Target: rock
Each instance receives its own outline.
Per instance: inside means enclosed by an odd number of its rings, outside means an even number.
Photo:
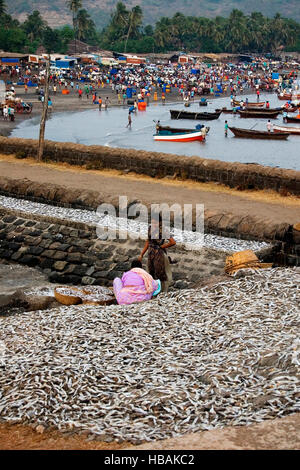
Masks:
[[[83,280],[81,281],[83,285],[93,285],[95,283],[95,279],[91,277],[87,276],[85,276],[81,279]]]
[[[58,271],[63,271],[67,264],[67,262],[65,261],[59,261],[55,262],[53,267]]]
[[[35,429],[39,434],[43,434],[45,430],[45,427],[41,425],[38,425]]]

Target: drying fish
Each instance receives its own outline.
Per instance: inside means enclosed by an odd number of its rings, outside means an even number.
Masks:
[[[299,358],[300,351],[299,332],[300,268],[277,268],[245,273],[243,277],[234,277],[230,283],[221,282],[213,287],[162,294],[149,302],[124,306],[113,305],[107,306],[79,305],[25,313],[0,318],[1,359],[0,364],[0,420],[11,423],[18,422],[34,426],[53,427],[61,431],[85,433],[103,440],[130,441],[134,443],[161,439],[209,429],[252,424],[299,412],[300,377]]]

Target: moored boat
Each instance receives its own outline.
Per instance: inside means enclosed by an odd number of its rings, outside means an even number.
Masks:
[[[195,130],[196,131],[184,132],[177,133],[166,131],[162,131],[157,134],[153,136],[155,141],[179,142],[205,141],[205,136],[201,133],[203,132],[199,131]]]
[[[164,126],[158,125],[157,124],[156,129],[158,132],[162,132],[164,131],[176,134],[183,133],[190,133],[201,130],[201,125],[199,124],[200,125],[196,126],[196,129],[177,128],[175,128],[168,126]],[[206,127],[206,133],[208,133],[211,127],[203,126],[202,127]]]
[[[293,135],[300,135],[300,127],[293,127],[273,125],[273,130],[275,133],[286,132]]]
[[[218,119],[221,113],[221,111],[213,113],[206,112],[200,113],[184,111],[170,110],[171,118],[172,119],[183,119],[204,120],[213,120]]]
[[[299,123],[300,125],[300,117],[294,117],[288,116],[285,118],[287,123]]]
[[[249,129],[238,128],[228,126],[232,133],[236,136],[234,137],[247,138],[255,139],[276,140],[285,140],[289,137],[289,133],[285,132],[280,132],[276,133],[265,131],[261,131]]]
[[[282,111],[270,111],[272,112],[265,111],[267,112],[261,111],[253,111],[248,109],[246,110],[238,110],[240,117],[245,118],[264,118],[273,119],[277,118],[278,114],[282,113],[280,112]]]
[[[284,100],[288,101],[292,99],[294,99],[299,100],[300,98],[300,94],[292,93],[287,93],[283,94],[278,94],[278,99],[280,100]]]
[[[246,103],[246,101],[243,101],[244,105],[248,107],[258,107],[260,108],[265,106],[266,102],[250,102]],[[241,102],[242,101],[234,100],[233,99],[233,104],[236,106],[240,106]]]

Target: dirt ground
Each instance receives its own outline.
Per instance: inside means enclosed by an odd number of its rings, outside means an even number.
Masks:
[[[204,204],[205,209],[228,212],[238,215],[252,215],[264,220],[271,219],[279,223],[284,222],[292,224],[300,222],[300,199],[296,197],[285,197],[271,191],[240,191],[217,184],[211,183],[202,183],[171,180],[166,178],[157,180],[149,177],[132,174],[126,174],[116,171],[108,171],[88,170],[66,164],[36,163],[34,159],[17,160],[11,155],[0,155],[0,175],[20,180],[26,178],[32,181],[42,183],[53,183],[69,188],[100,191],[103,200],[116,196],[126,196],[130,199],[137,199],[146,203],[160,203],[164,202],[170,204],[177,203],[182,204]]]
[[[36,430],[28,426],[16,424],[0,424],[0,450],[119,450],[132,447],[130,443],[126,442],[119,444],[115,442],[109,443],[93,441],[89,441],[87,437],[80,435],[75,435],[71,436],[65,435],[57,431],[45,431],[42,433],[37,432]]]
[[[239,427],[229,427],[191,434],[171,439],[142,444],[137,446],[124,442],[119,444],[115,442],[108,443],[90,440],[85,436],[76,434],[69,436],[56,431],[50,431],[46,430],[41,433],[31,427],[17,424],[0,424],[0,450],[149,450],[266,450],[300,450],[300,412],[284,418],[266,421],[255,425]]]

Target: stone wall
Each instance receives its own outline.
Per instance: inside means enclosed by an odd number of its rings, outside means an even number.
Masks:
[[[139,255],[143,246],[143,242],[130,240],[102,241],[97,238],[95,227],[83,224],[46,217],[34,215],[25,215],[19,212],[0,208],[0,259],[11,261],[28,266],[40,268],[48,276],[50,281],[57,283],[76,284],[112,285],[112,280],[130,268],[131,260]],[[178,288],[189,287],[210,276],[224,274],[224,267],[226,254],[204,249],[199,252],[188,251],[179,246],[169,249],[169,254],[173,260],[178,260],[177,264],[172,264],[173,278],[173,287]],[[144,268],[146,265],[147,255],[144,260]]]
[[[0,194],[5,196],[30,200],[36,202],[78,209],[95,210],[102,202],[114,204],[117,214],[119,201],[117,197],[108,198],[101,195],[101,193],[96,191],[85,191],[73,189],[66,191],[65,187],[53,184],[42,184],[26,180],[17,180],[0,176]],[[205,233],[240,239],[277,242],[283,241],[286,234],[290,228],[290,225],[286,223],[279,224],[270,220],[262,220],[256,217],[244,216],[237,216],[233,214],[206,210],[204,216]],[[135,200],[128,200],[128,206],[137,201]],[[145,201],[139,201],[147,205]]]
[[[212,181],[221,183],[231,187],[242,189],[269,189],[286,192],[296,195],[300,195],[300,172],[296,171],[274,168],[253,164],[249,165],[245,164],[225,162],[197,157],[190,157],[161,153],[142,151],[131,149],[110,148],[102,146],[87,146],[76,144],[45,141],[44,159],[56,162],[66,162],[73,165],[85,166],[91,169],[110,169],[125,170],[158,178],[167,177],[178,177],[184,179],[189,179],[201,182],[207,182]],[[14,154],[20,152],[28,156],[35,156],[37,152],[38,141],[34,140],[0,137],[0,153]]]

